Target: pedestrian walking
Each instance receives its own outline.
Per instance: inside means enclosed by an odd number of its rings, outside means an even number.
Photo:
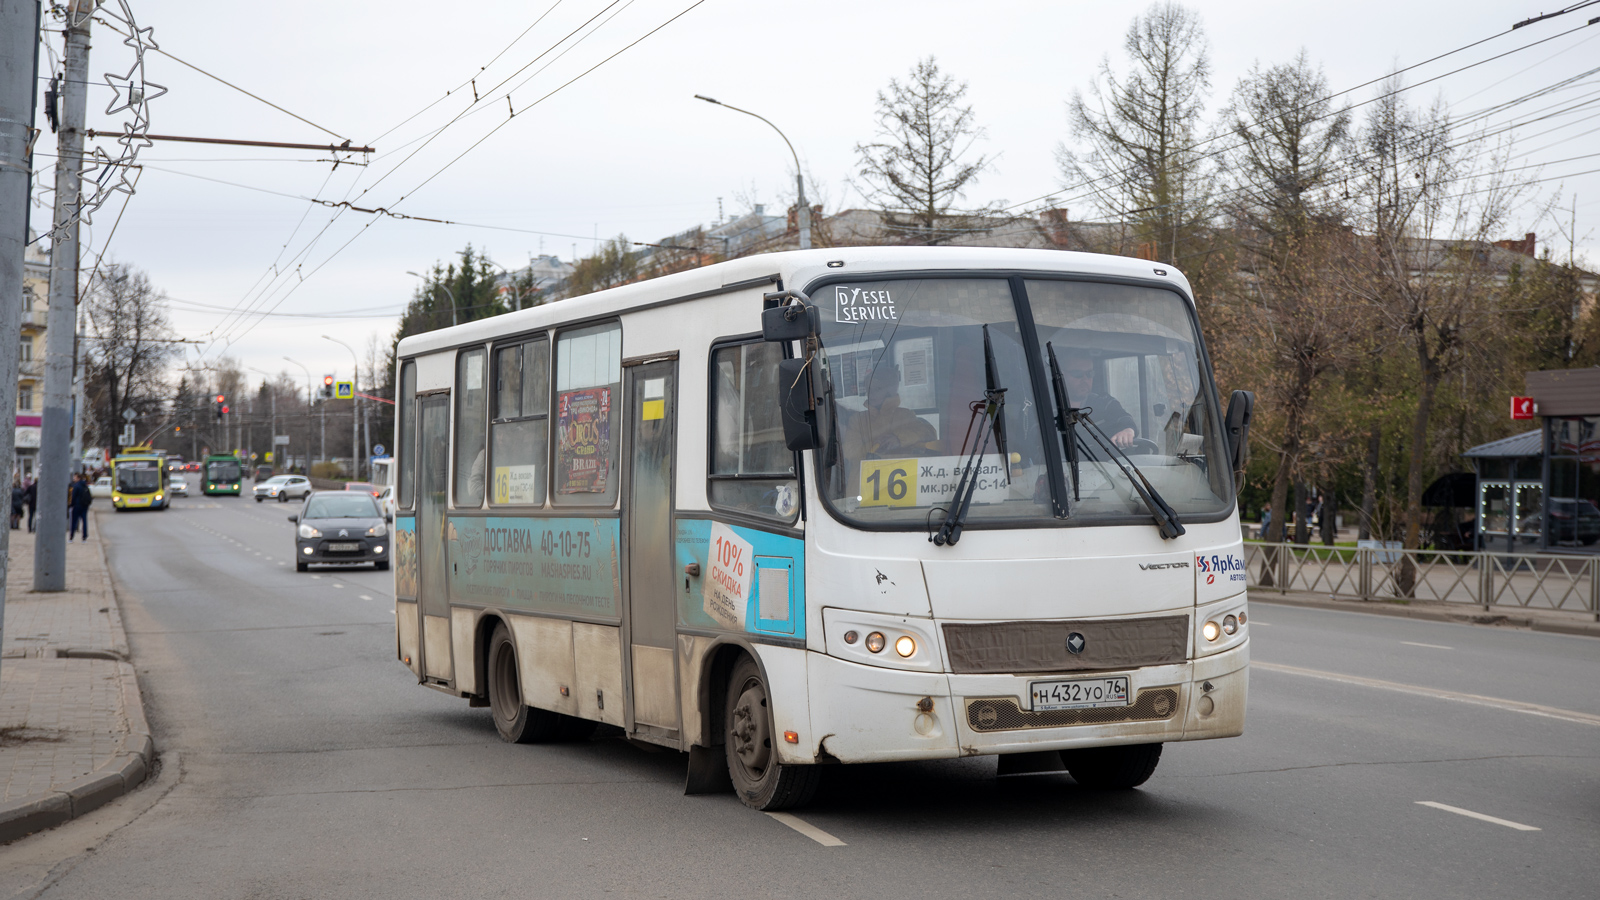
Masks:
[[[23,504],[25,492],[20,480],[20,476],[14,476],[11,503],[10,527],[14,530],[19,529],[23,511]]]
[[[35,518],[37,506],[38,490],[37,479],[29,479],[24,494],[24,500],[27,516],[27,531],[32,534],[35,530]]]
[[[81,522],[83,540],[88,541],[87,513],[92,502],[92,495],[85,477],[79,474],[73,476],[73,481],[69,489],[69,510],[70,514],[69,533],[69,543],[76,534]]]

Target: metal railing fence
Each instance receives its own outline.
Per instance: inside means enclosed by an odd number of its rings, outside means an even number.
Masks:
[[[1474,605],[1488,611],[1497,605],[1587,612],[1600,622],[1600,556],[1333,547],[1318,544],[1244,543],[1248,587],[1255,590],[1314,592],[1337,598],[1368,600],[1410,600]]]

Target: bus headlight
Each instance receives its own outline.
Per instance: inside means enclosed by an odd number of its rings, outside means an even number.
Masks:
[[[895,641],[894,646],[896,653],[903,658],[907,658],[915,654],[916,650],[916,643],[914,639],[908,635],[902,635]]]
[[[1238,628],[1238,621],[1234,615],[1229,615],[1224,618],[1222,625],[1223,630],[1226,634],[1231,635],[1237,632]]]
[[[865,642],[865,646],[870,652],[875,654],[880,652],[886,647],[886,637],[880,632],[874,631],[867,636]]]
[[[1202,636],[1209,642],[1213,642],[1217,640],[1221,633],[1221,629],[1215,621],[1207,621],[1202,628]]]
[[[307,524],[301,524],[298,528],[298,534],[301,539],[310,539],[322,537],[321,531]]]

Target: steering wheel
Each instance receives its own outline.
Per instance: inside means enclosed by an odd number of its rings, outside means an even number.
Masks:
[[[1130,447],[1124,448],[1124,452],[1130,455],[1161,455],[1162,452],[1156,443],[1148,439],[1135,437]]]

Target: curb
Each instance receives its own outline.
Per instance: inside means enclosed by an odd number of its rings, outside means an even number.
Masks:
[[[4,844],[80,817],[132,791],[144,782],[155,762],[155,748],[146,716],[135,669],[129,661],[117,660],[123,710],[129,727],[116,752],[93,772],[51,790],[0,804],[0,844]],[[120,636],[113,651],[80,652],[71,655],[94,658],[111,658],[119,651],[126,656],[127,644],[120,617],[120,603],[114,590],[102,540],[100,554],[114,614],[114,632]]]
[[[1405,605],[1381,602],[1323,600],[1266,592],[1263,594],[1250,593],[1248,602],[1363,613],[1386,616],[1465,624],[1521,628],[1541,632],[1600,638],[1600,622],[1579,622],[1549,621],[1533,616],[1518,616],[1495,612],[1485,613],[1475,607],[1463,608],[1436,605],[1412,604]]]

